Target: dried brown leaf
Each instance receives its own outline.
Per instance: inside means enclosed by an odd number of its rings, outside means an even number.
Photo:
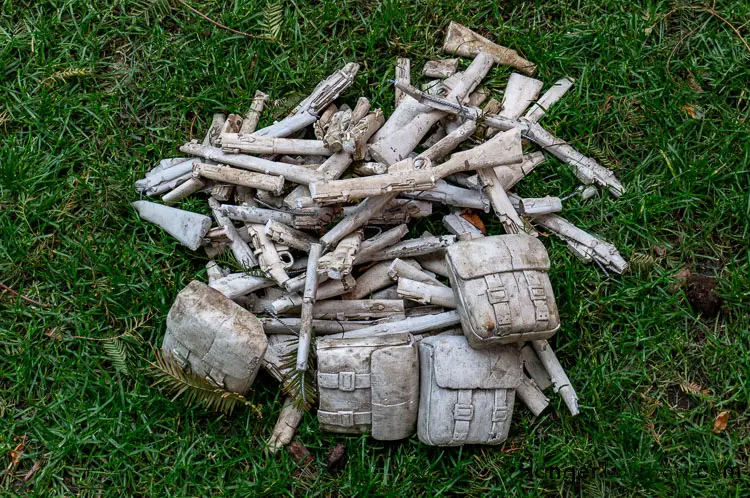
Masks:
[[[478,229],[485,235],[487,234],[486,228],[481,218],[473,211],[468,209],[461,212],[460,216],[470,223]]]
[[[28,482],[33,476],[41,467],[41,465],[40,461],[35,461],[32,467],[24,476],[23,480],[24,482]]]
[[[729,411],[721,411],[714,420],[713,431],[714,433],[718,433],[726,429],[728,423],[729,415]]]
[[[330,474],[335,474],[339,472],[343,469],[347,462],[346,445],[342,443],[340,443],[328,451],[327,458],[327,469]]]

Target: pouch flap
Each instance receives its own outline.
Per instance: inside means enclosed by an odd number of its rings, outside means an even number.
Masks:
[[[368,337],[356,338],[321,338],[317,340],[316,348],[321,349],[356,347],[378,347],[395,346],[407,344],[411,343],[410,334],[407,332],[385,334]]]
[[[505,389],[516,388],[522,381],[522,372],[519,349],[514,345],[501,346],[488,349],[477,350],[470,347],[465,337],[457,336],[436,336],[423,339],[421,344],[434,347],[433,366],[436,384],[441,388],[465,390],[474,389]]]
[[[463,279],[471,279],[490,274],[524,270],[548,271],[551,263],[544,245],[537,238],[524,234],[507,234],[457,242],[447,248],[447,260],[459,277]]]

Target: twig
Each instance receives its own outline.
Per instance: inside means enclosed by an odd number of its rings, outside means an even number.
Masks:
[[[694,5],[690,6],[683,6],[675,8],[662,15],[658,21],[652,25],[652,28],[674,13],[683,10],[692,10],[707,13],[717,18],[730,27],[734,33],[738,36],[748,51],[750,52],[750,46],[738,29],[725,18],[720,15],[712,8]]]
[[[42,307],[48,307],[48,304],[44,304],[40,302],[26,296],[20,294],[16,291],[4,284],[0,282],[0,289],[4,289],[3,290],[28,302],[36,305]]]
[[[253,39],[259,39],[263,40],[279,42],[278,38],[268,36],[260,35],[255,35],[251,34],[231,28],[220,23],[210,18],[182,0],[177,0],[178,4],[179,3],[197,15],[211,23],[219,28],[227,30],[233,33],[241,35]]]

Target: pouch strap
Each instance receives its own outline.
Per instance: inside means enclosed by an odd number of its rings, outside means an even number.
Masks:
[[[318,384],[319,388],[336,389],[346,392],[350,392],[356,389],[361,389],[370,388],[371,384],[370,374],[343,371],[338,373],[318,373]]]
[[[472,403],[473,390],[457,390],[457,402],[454,406],[453,410],[454,428],[452,440],[456,442],[465,441],[469,433],[470,424],[474,414],[474,407]]]
[[[547,303],[547,296],[545,288],[539,275],[532,271],[524,271],[524,276],[528,284],[528,289],[530,296],[535,308],[535,317],[538,329],[542,329],[546,328],[549,320],[549,309]]]
[[[508,289],[504,286],[500,275],[496,274],[489,274],[484,277],[487,288],[487,297],[489,302],[493,307],[495,318],[495,326],[494,331],[496,335],[504,335],[504,332],[509,331],[512,323],[511,316],[511,310],[509,300]]]
[[[504,426],[508,417],[507,398],[508,389],[496,389],[494,392],[494,397],[492,417],[492,427],[489,436],[489,442],[495,441],[501,438],[504,431]]]
[[[320,424],[332,425],[344,427],[352,427],[356,425],[367,425],[371,424],[372,415],[371,412],[357,412],[340,410],[338,411],[328,411],[318,410],[317,415]]]

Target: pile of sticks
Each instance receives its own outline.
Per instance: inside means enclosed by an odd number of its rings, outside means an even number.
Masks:
[[[192,250],[204,250],[210,260],[207,266],[209,286],[260,316],[270,344],[265,365],[280,377],[282,352],[273,349],[275,335],[298,335],[296,370],[307,370],[312,333],[353,337],[404,331],[423,335],[458,327],[453,291],[446,285],[447,270],[443,253],[448,244],[485,235],[478,215],[497,216],[506,233],[537,234],[537,229],[559,236],[580,260],[596,262],[604,271],[622,273],[628,266],[615,247],[559,216],[565,201],[558,197],[522,198],[512,193],[513,187],[551,155],[568,165],[583,185],[575,194],[588,199],[600,187],[619,197],[625,190],[613,173],[540,126],[539,119],[574,85],[571,78],[560,78],[543,93],[544,82],[532,77],[537,67],[511,50],[498,45],[463,26],[451,22],[442,50],[450,54],[472,59],[464,71],[459,70],[459,58],[426,62],[421,74],[430,80],[418,88],[411,83],[409,59],[397,59],[395,86],[396,110],[387,118],[363,96],[351,107],[334,101],[352,84],[360,66],[350,62],[321,82],[287,117],[265,128],[256,129],[268,97],[258,90],[246,114],[215,115],[203,142],[191,141],[179,147],[186,157],[164,159],[135,184],[139,194],[161,198],[163,204],[140,200],[133,204],[143,218],[159,225]],[[523,348],[529,383],[518,393],[536,415],[549,401],[539,390],[554,384],[574,415],[578,411],[575,393],[546,341],[534,341],[533,348]],[[446,235],[428,233],[404,240],[410,219],[432,216],[441,204]],[[303,412],[287,402],[270,445],[275,448],[289,442]],[[509,65],[521,72],[511,74],[500,102],[481,83],[495,64]],[[213,218],[169,206],[197,193],[207,194]],[[242,271],[230,272],[215,261],[224,252],[231,253]]]

